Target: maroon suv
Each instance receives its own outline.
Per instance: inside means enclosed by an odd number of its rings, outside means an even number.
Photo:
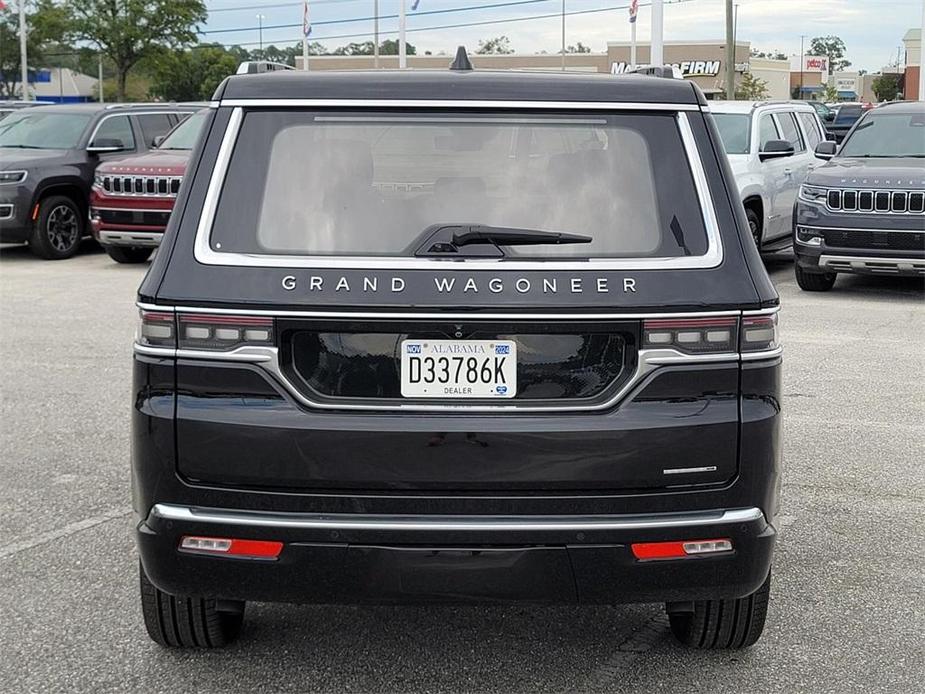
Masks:
[[[157,148],[139,156],[102,164],[97,169],[90,197],[90,217],[93,236],[113,259],[121,263],[140,263],[146,261],[160,243],[184,175],[189,157],[205,119],[206,111],[201,111],[190,116],[179,124],[159,142]]]

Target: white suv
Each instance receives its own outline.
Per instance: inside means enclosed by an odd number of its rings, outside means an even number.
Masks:
[[[826,138],[824,128],[815,110],[806,102],[713,101],[710,108],[728,157],[752,233],[759,250],[773,250],[790,245],[792,236],[792,215],[799,188],[811,169],[821,162],[813,156],[816,145]]]

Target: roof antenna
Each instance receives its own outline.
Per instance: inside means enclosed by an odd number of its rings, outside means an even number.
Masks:
[[[450,70],[461,71],[473,71],[473,66],[468,56],[464,46],[459,46],[455,57],[449,68]]]

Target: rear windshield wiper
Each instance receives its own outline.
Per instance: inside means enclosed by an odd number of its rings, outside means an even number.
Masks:
[[[494,226],[478,224],[440,224],[428,227],[419,237],[420,241],[414,244],[416,248],[414,254],[419,257],[457,255],[486,257],[503,257],[504,253],[500,246],[509,246],[589,243],[593,240],[591,236],[521,228]],[[459,250],[468,246],[476,247],[463,251]]]

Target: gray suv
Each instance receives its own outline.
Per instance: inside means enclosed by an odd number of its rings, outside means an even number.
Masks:
[[[47,259],[64,259],[76,253],[81,239],[88,234],[88,198],[96,167],[102,162],[144,152],[153,146],[154,139],[163,135],[187,115],[198,109],[199,105],[151,104],[84,104],[63,106],[55,105],[25,109],[7,116],[0,124],[0,243],[27,242],[34,254]]]
[[[794,246],[796,279],[802,290],[825,291],[831,289],[838,273],[925,276],[925,105],[921,102],[896,102],[881,106],[864,114],[839,146],[828,140],[816,146],[816,156],[829,162],[812,171],[801,188],[795,210]]]

